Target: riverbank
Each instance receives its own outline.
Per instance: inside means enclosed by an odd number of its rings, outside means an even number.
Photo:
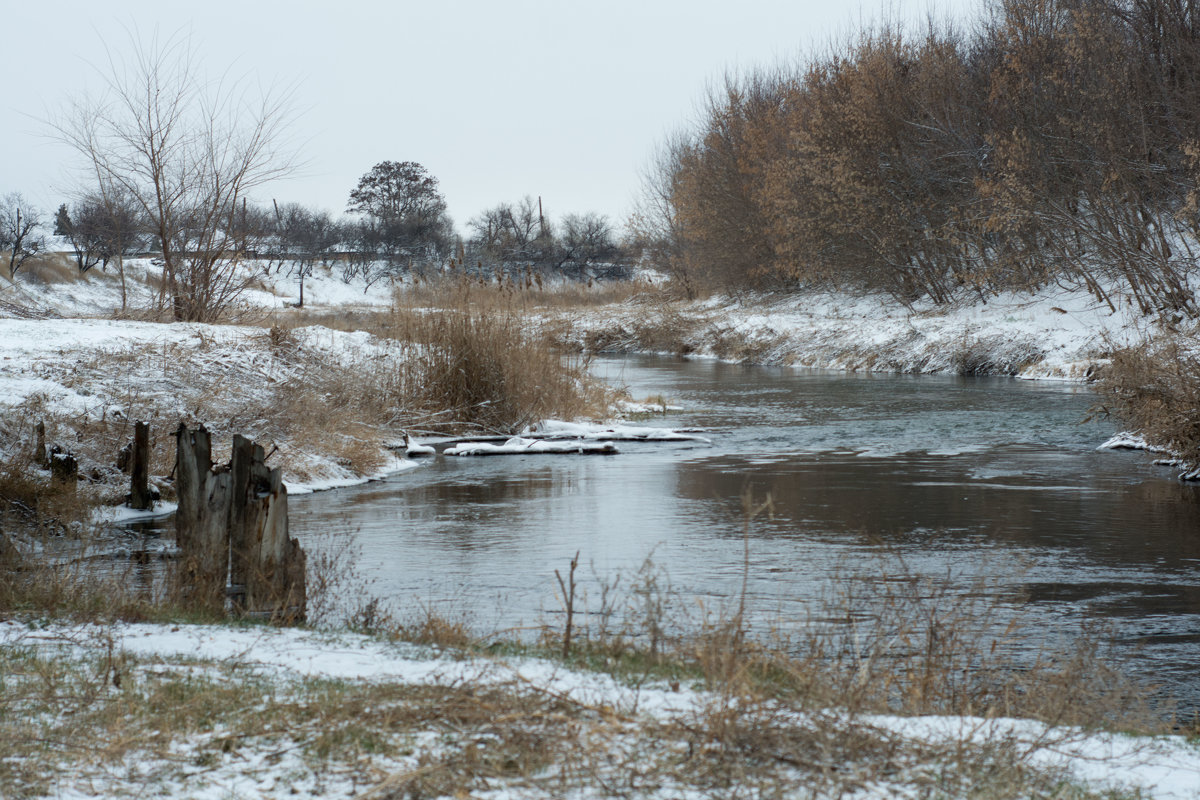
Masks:
[[[859,372],[1010,376],[1027,380],[1088,381],[1098,389],[1097,409],[1118,419],[1153,449],[1168,454],[1161,462],[1178,468],[1181,479],[1200,480],[1200,416],[1196,403],[1200,374],[1200,324],[1170,310],[1153,315],[1142,314],[1133,298],[1114,289],[1105,303],[1085,292],[1054,287],[1035,294],[1007,293],[985,298],[965,297],[940,306],[923,299],[906,308],[889,296],[806,291],[784,295],[750,294],[683,303],[648,294],[614,307],[549,316],[563,346],[583,352],[636,353],[647,352],[720,359],[736,363],[820,368]]]
[[[888,296],[810,291],[784,295],[750,294],[735,297],[719,296],[689,303],[667,302],[650,294],[617,307],[581,311],[555,317],[561,338],[575,348],[601,352],[653,352],[713,357],[736,362],[878,372],[1016,376],[1025,379],[1084,380],[1105,364],[1114,350],[1173,329],[1178,320],[1140,315],[1131,299],[1116,296],[1112,307],[1083,292],[1054,289],[1034,295],[1012,293],[983,299],[965,296],[952,304],[937,305],[921,300],[906,308]]]
[[[853,371],[1011,375],[1027,379],[1086,380],[1111,361],[1113,353],[1143,341],[1179,335],[1179,320],[1141,316],[1130,299],[1115,295],[1112,307],[1082,292],[1050,291],[938,306],[921,302],[908,309],[883,296],[816,293],[711,298],[689,303],[672,300],[662,288],[646,282],[615,294],[597,287],[598,306],[577,286],[560,292],[454,283],[411,286],[349,285],[322,269],[308,279],[309,309],[288,309],[286,270],[279,268],[245,296],[243,315],[259,314],[254,325],[206,325],[55,316],[120,308],[115,277],[98,273],[65,281],[24,284],[7,318],[0,318],[1,451],[10,458],[30,446],[35,423],[47,421],[48,443],[74,452],[100,503],[115,503],[125,492],[114,458],[130,435],[133,419],[155,424],[152,472],[164,494],[173,459],[169,435],[180,422],[209,425],[220,448],[237,432],[266,445],[293,493],[356,484],[413,466],[403,457],[407,432],[452,428],[456,419],[498,401],[464,385],[415,405],[410,399],[438,381],[461,384],[462,364],[444,361],[419,374],[402,366],[420,363],[436,336],[462,351],[471,339],[491,341],[494,353],[519,350],[533,319],[562,348],[578,352],[655,352],[711,357],[744,363],[818,367]],[[565,417],[584,405],[558,402],[574,390],[546,391],[546,370],[535,376],[529,351],[509,354],[514,374],[498,391],[521,394],[521,385],[538,388],[521,402],[537,415],[554,406]],[[150,302],[152,264],[133,261],[127,267],[131,297]],[[493,385],[499,356],[475,354],[468,381]],[[468,316],[460,330],[437,329],[433,308]],[[476,330],[482,319],[502,319],[503,332]]]

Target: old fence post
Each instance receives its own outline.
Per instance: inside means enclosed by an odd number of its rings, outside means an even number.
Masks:
[[[263,449],[244,437],[235,435],[230,465],[213,471],[211,460],[211,440],[203,426],[190,434],[182,424],[177,435],[179,445],[177,471],[177,538],[184,555],[183,589],[202,604],[223,603],[226,593],[233,595],[236,612],[290,622],[304,620],[306,607],[305,554],[296,540],[288,536],[287,494],[279,470],[266,467]]]
[[[78,474],[78,460],[68,451],[64,451],[57,445],[49,450],[49,466],[53,482],[59,485],[69,492],[74,492],[77,486]]]
[[[153,498],[149,488],[149,465],[150,455],[149,428],[148,424],[138,421],[135,425],[134,439],[131,454],[131,489],[129,503],[130,507],[137,510],[144,510],[151,509],[153,505]]]
[[[198,607],[218,611],[223,609],[228,569],[229,476],[227,471],[214,472],[211,459],[211,436],[203,425],[193,432],[181,424],[176,433],[177,443],[176,485],[178,505],[176,516],[177,543],[182,553],[179,588],[185,600]]]
[[[35,444],[34,459],[36,464],[43,468],[48,468],[49,464],[46,447],[45,438],[45,426],[44,421],[39,421],[35,428]]]

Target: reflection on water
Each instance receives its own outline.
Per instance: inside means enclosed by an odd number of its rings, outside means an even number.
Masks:
[[[467,612],[481,629],[535,624],[554,608],[554,572],[580,551],[583,577],[595,594],[596,577],[634,572],[651,553],[682,597],[713,605],[739,591],[743,566],[742,492],[773,495],[776,513],[751,525],[749,600],[763,614],[801,617],[834,573],[875,569],[870,554],[885,553],[911,571],[967,583],[983,576],[1000,592],[1025,593],[1047,637],[1066,636],[1082,618],[1110,623],[1112,640],[1137,649],[1139,662],[1169,682],[1184,684],[1200,665],[1200,589],[1194,588],[1200,555],[1200,486],[1180,484],[1169,470],[1152,466],[1143,454],[1094,450],[1113,430],[1107,422],[1083,422],[1093,397],[1082,387],[998,379],[850,375],[649,358],[601,359],[596,367],[606,378],[629,385],[635,397],[661,393],[688,409],[666,424],[710,428],[712,443],[621,444],[622,455],[605,459],[552,456],[438,460],[379,484],[292,499],[292,528],[301,538],[319,531],[341,531],[357,543],[374,592],[405,606],[432,603]]]

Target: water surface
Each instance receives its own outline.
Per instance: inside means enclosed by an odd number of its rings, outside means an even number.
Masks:
[[[488,631],[526,628],[556,619],[555,576],[578,550],[590,609],[598,605],[599,585],[620,575],[626,587],[649,557],[686,611],[719,607],[741,591],[748,531],[748,599],[757,618],[804,624],[835,576],[897,570],[1003,598],[1026,596],[1038,630],[1049,640],[1073,636],[1082,622],[1104,623],[1106,639],[1135,659],[1135,665],[1186,695],[1200,664],[1200,486],[1179,483],[1169,469],[1153,466],[1146,454],[1095,450],[1114,430],[1110,421],[1085,421],[1094,398],[1084,386],[1008,379],[861,375],[634,356],[599,360],[596,371],[640,397],[662,393],[686,411],[641,424],[704,428],[711,443],[621,443],[621,455],[606,457],[545,456],[439,459],[376,484],[291,499],[292,531],[304,542],[333,536],[355,543],[358,567],[374,592],[404,610],[430,605]],[[741,498],[747,490],[760,499],[770,493],[774,512],[745,523]]]

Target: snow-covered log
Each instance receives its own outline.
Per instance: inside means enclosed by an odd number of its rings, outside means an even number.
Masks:
[[[604,455],[618,454],[618,450],[612,442],[574,441],[551,441],[518,437],[512,437],[502,444],[493,444],[485,442],[462,443],[444,450],[442,455],[451,456],[522,455],[529,454],[571,454]]]

